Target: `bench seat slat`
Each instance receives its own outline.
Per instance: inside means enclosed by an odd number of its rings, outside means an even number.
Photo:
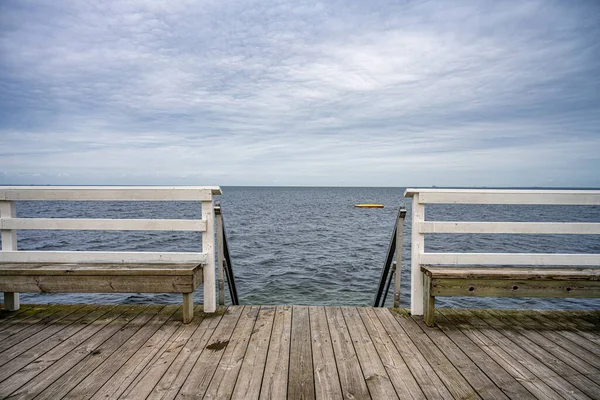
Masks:
[[[533,280],[585,280],[596,281],[600,280],[600,268],[564,268],[546,267],[542,268],[494,267],[440,267],[422,266],[421,271],[429,276],[433,278],[440,279],[448,278],[453,279],[510,279]]]
[[[202,269],[202,265],[196,264],[87,264],[65,263],[54,264],[44,263],[8,263],[6,264],[0,264],[0,276],[4,277],[11,276],[63,276],[67,275],[72,276],[114,276],[118,275],[139,276],[189,276]]]
[[[66,275],[39,275],[3,276],[0,280],[0,291],[66,293],[192,293],[196,287],[202,283],[202,273],[198,272],[191,276],[124,275],[79,276]]]

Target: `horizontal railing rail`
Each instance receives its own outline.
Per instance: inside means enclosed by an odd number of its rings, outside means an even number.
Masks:
[[[439,233],[448,234],[549,234],[596,235],[600,234],[600,223],[564,222],[507,222],[425,221],[425,204],[495,204],[518,205],[600,205],[600,190],[529,190],[507,189],[442,189],[432,188],[414,189],[410,188],[405,191],[405,197],[412,197],[411,278],[411,312],[415,315],[423,315],[423,279],[421,271],[421,265],[521,265],[544,266],[558,265],[571,266],[600,266],[600,254],[528,253],[425,253],[425,234]]]

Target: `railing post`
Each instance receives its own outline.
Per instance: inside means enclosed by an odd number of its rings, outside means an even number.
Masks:
[[[423,278],[420,270],[421,256],[424,252],[424,234],[419,232],[420,223],[424,221],[425,213],[424,204],[420,203],[420,194],[416,192],[413,196],[411,229],[412,233],[411,254],[411,315],[423,315]]]
[[[216,311],[215,262],[215,248],[214,244],[215,240],[215,222],[213,204],[212,198],[210,201],[202,201],[202,219],[206,221],[206,229],[202,234],[202,245],[203,251],[207,256],[207,262],[203,269],[203,276],[204,280],[203,284],[204,296],[204,312],[211,313]]]
[[[401,281],[402,259],[403,231],[404,223],[406,212],[405,210],[401,209],[398,215],[396,231],[396,264],[394,268],[395,275],[394,276],[394,287],[393,308],[399,308],[400,302],[400,287]]]
[[[215,210],[216,224],[216,232],[217,254],[217,265],[218,277],[217,275],[218,283],[218,305],[225,305],[224,286],[224,254],[223,231],[223,218],[221,213],[221,209],[218,205],[213,209]]]
[[[1,229],[2,247],[2,251],[17,251],[17,238],[15,230],[7,229]],[[20,309],[19,293],[8,292],[4,292],[4,308],[9,311],[14,311]],[[6,219],[9,218],[16,218],[16,203],[13,201],[0,201],[0,218]]]

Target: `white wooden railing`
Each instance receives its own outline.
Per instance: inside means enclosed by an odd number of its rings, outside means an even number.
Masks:
[[[471,222],[425,221],[425,204],[503,204],[522,205],[526,204],[549,205],[600,205],[600,190],[511,190],[489,189],[438,189],[434,188],[420,189],[408,188],[403,196],[413,198],[412,211],[411,286],[411,314],[416,315],[423,315],[423,279],[420,267],[424,265],[524,265],[546,266],[550,265],[579,266],[600,266],[600,254],[553,254],[531,253],[425,253],[425,234],[431,233],[522,234],[600,234],[600,223],[550,222]]]
[[[150,264],[163,263],[179,264],[188,263],[203,264],[204,294],[204,311],[213,312],[216,307],[215,278],[215,241],[213,196],[222,193],[219,187],[144,187],[136,186],[132,187],[34,186],[0,186],[0,227],[2,242],[2,248],[0,252],[0,263],[114,263],[119,264],[146,263]],[[17,230],[127,230],[202,231],[202,251],[196,252],[118,252],[82,251],[19,251],[17,244]],[[194,201],[201,202],[202,220],[162,219],[122,219],[16,218],[16,204],[18,200],[70,201]],[[15,298],[5,298],[5,302],[18,302],[18,293]]]

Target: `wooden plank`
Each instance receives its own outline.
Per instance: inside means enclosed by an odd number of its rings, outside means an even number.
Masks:
[[[313,366],[311,344],[309,311],[307,306],[293,306],[292,313],[291,338],[287,397],[289,400],[300,399],[315,399],[315,390],[313,374]]]
[[[566,398],[585,399],[589,397],[564,378],[558,375],[543,362],[531,355],[524,349],[515,343],[496,329],[489,325],[487,319],[480,318],[473,310],[469,310],[473,316],[472,321],[477,321],[480,326],[482,325],[490,328],[481,330],[492,342],[499,346],[511,356],[533,373],[536,377],[544,382],[559,394]]]
[[[0,265],[0,276],[41,275],[71,275],[75,276],[100,275],[128,275],[171,276],[175,275],[190,276],[203,267],[197,263],[187,264],[90,264],[64,263],[9,263]]]
[[[489,331],[495,332],[495,330],[480,320],[475,318],[468,312],[461,310],[441,308],[439,313],[442,324],[437,325],[445,326],[444,322],[449,322],[482,350],[491,358],[497,362],[502,368],[538,399],[548,399],[559,400],[565,398],[560,395],[528,369],[525,365],[521,363],[517,352],[516,359],[494,340],[489,338],[485,333]]]
[[[13,251],[11,252],[0,252],[0,263],[90,263],[105,264],[110,263],[133,264],[138,263],[161,264],[207,264],[208,257],[205,253],[187,252],[110,252],[94,251],[90,252],[78,251]]]
[[[177,329],[181,327],[182,313],[180,308],[165,322],[144,345],[103,384],[101,388],[94,393],[84,394],[85,398],[90,398],[98,400],[105,400],[119,397],[127,388],[149,364],[154,357],[171,338]]]
[[[518,398],[522,400],[537,398],[529,391],[514,377],[508,372],[492,357],[470,339],[462,330],[455,327],[443,316],[438,321],[437,326],[455,346],[453,346],[448,343],[439,348],[454,347],[453,352],[446,355],[456,354],[460,357],[464,354],[506,395],[510,398]],[[430,330],[422,327],[425,333],[429,335],[432,340],[437,342],[438,337],[432,337]],[[421,324],[418,317],[414,317],[417,324]],[[456,349],[460,349],[461,353],[455,353]],[[458,358],[456,364],[463,363]],[[443,337],[442,341],[447,341]]]
[[[105,276],[62,276],[58,275],[42,276],[3,276],[0,282],[0,291],[6,287],[10,287],[19,292],[53,293],[130,293],[134,292],[147,293],[191,293],[196,288],[193,277],[189,276],[149,276],[137,275],[131,276],[125,275]]]
[[[403,358],[394,345],[385,329],[371,307],[359,307],[358,311],[368,333],[395,390],[398,396],[403,399],[414,399],[425,400],[425,395],[414,378],[411,372]]]
[[[75,365],[86,358],[98,355],[95,350],[122,328],[128,322],[143,311],[145,307],[118,306],[97,322],[90,325],[58,346],[37,359],[34,363],[30,364],[16,373],[9,379],[0,384],[0,393],[5,393],[15,398],[33,398],[61,377]]]
[[[171,399],[175,398],[183,384],[214,333],[222,318],[232,319],[239,318],[242,309],[236,309],[231,313],[220,308],[217,312],[208,314],[202,312],[200,315],[197,309],[195,318],[203,318],[198,327],[190,337],[185,333],[181,335],[174,335],[175,341],[171,339],[150,363],[150,368],[155,369],[154,365],[163,364],[169,368],[160,376],[158,371],[152,373],[157,381],[156,385],[148,396],[148,400],[157,399]],[[134,390],[133,393],[143,398],[144,393]],[[152,386],[152,380],[148,379],[149,386]],[[171,357],[167,358],[169,353],[174,353]],[[225,324],[233,323],[225,321]],[[196,324],[193,321],[191,325]],[[234,314],[233,318],[230,314]]]
[[[480,398],[479,394],[474,389],[442,352],[438,348],[435,343],[430,340],[416,324],[414,321],[405,314],[403,315],[396,312],[392,312],[400,325],[409,336],[416,347],[430,365],[436,365],[435,371],[446,387],[455,398]],[[494,393],[490,390],[493,395]]]
[[[482,399],[507,399],[509,398],[504,391],[499,388],[489,375],[480,369],[479,365],[472,360],[473,354],[469,354],[458,346],[440,329],[428,327],[421,318],[406,316],[405,321],[414,327],[417,334],[416,325],[420,328],[431,341],[449,361],[460,373]],[[527,397],[528,394],[531,399],[533,397],[522,387],[520,387],[521,391],[519,393]],[[499,372],[499,367],[493,372]],[[513,379],[511,383],[517,383]]]
[[[29,305],[25,304],[18,309],[20,310],[10,311],[4,309],[0,309],[0,332],[30,316],[43,310],[45,306],[33,305]]]
[[[244,356],[238,377],[235,383],[235,387],[233,391],[232,398],[237,399],[257,399],[259,398],[267,354],[273,326],[275,313],[275,306],[262,306],[258,315],[254,329],[251,335],[247,350]]]
[[[312,350],[315,386],[315,396],[317,400],[322,399],[342,398],[343,397],[336,365],[330,332],[327,321],[324,307],[311,306],[309,309],[310,331],[312,339]]]
[[[398,399],[396,392],[385,369],[368,332],[363,323],[358,311],[355,307],[342,307],[341,310],[347,326],[361,369],[371,397],[377,399]]]
[[[259,306],[251,306],[245,308],[226,347],[219,363],[213,375],[209,385],[204,395],[205,398],[231,398],[245,354],[248,348],[248,344],[256,322],[260,308]]]
[[[600,351],[593,343],[584,339],[585,340],[581,341],[576,339],[583,339],[579,335],[574,335],[575,341],[570,340],[568,336],[561,335],[562,326],[554,323],[550,320],[539,319],[534,317],[540,312],[531,312],[511,310],[504,310],[501,312],[491,312],[495,317],[503,321],[507,321],[514,326],[524,328],[522,334],[546,348],[552,353],[583,374],[600,373],[600,356],[593,353]],[[580,365],[579,360],[581,360],[585,363]],[[577,345],[577,340],[581,343]],[[537,340],[538,336],[541,340]]]
[[[541,268],[531,267],[444,267],[422,266],[421,271],[428,275],[437,279],[453,278],[464,279],[510,279],[533,280],[581,280],[600,281],[600,268],[548,267]]]
[[[484,310],[471,310],[474,314],[483,319],[501,333],[534,357],[540,362],[556,373],[559,376],[568,377],[568,381],[582,392],[589,396],[597,395],[600,391],[600,385],[596,384],[582,375],[574,368],[568,364],[566,359],[557,358],[553,353],[560,353],[556,347],[548,346],[539,335],[533,335],[530,331],[516,329],[511,320],[510,326],[498,319],[495,315]],[[575,357],[571,356],[570,362],[575,362]],[[590,374],[597,371],[590,367]],[[528,336],[534,336],[536,341],[531,340]],[[576,364],[582,365],[581,361]],[[541,341],[545,346],[540,345]],[[549,348],[552,349],[549,353]],[[565,356],[563,351],[562,356]]]
[[[596,298],[600,297],[600,281],[551,280],[481,279],[449,279],[441,278],[433,281],[430,293],[434,296],[472,296],[495,297],[510,297],[514,298],[525,297],[538,297],[547,298],[551,297],[560,298]]]
[[[63,307],[48,318],[43,320],[39,323],[27,329],[27,336],[16,334],[0,342],[0,366],[1,366],[48,338],[56,334],[62,330],[80,319],[98,307],[93,305],[83,306],[82,305],[71,307]]]
[[[423,297],[423,276],[420,271],[420,267],[423,262],[421,257],[424,255],[425,248],[424,243],[425,235],[417,231],[419,229],[412,229],[411,234],[411,313],[414,315],[423,315],[424,310]],[[412,211],[412,225],[416,226],[425,220],[425,212],[424,205],[420,203],[420,194],[416,193],[413,198]]]
[[[105,230],[128,231],[202,231],[206,230],[206,221],[200,220],[166,219],[92,219],[76,218],[72,219],[68,218],[0,218],[0,229],[27,230]]]
[[[220,188],[215,186],[92,186],[0,186],[0,200],[63,200],[86,201],[202,201],[211,200],[213,195],[221,194]]]
[[[33,313],[26,318],[19,320],[12,324],[2,331],[0,333],[0,351],[4,351],[14,343],[8,342],[11,338],[15,336],[20,332],[22,332],[20,340],[29,336],[39,330],[38,322],[51,318],[52,314],[60,311],[62,307],[55,305],[50,305],[37,312]]]
[[[94,310],[88,313],[74,323],[64,326],[58,331],[39,343],[23,352],[0,367],[0,382],[4,381],[23,368],[26,368],[28,364],[34,363],[41,356],[57,347],[67,340],[81,331],[94,322],[108,313],[115,306],[91,306]]]
[[[512,189],[449,189],[421,188],[417,189],[409,188],[405,192],[404,197],[414,197],[419,194],[421,203],[458,204],[542,204],[565,205],[600,205],[600,191],[596,190],[534,190]]]
[[[435,296],[432,290],[432,279],[429,274],[424,274],[423,277],[424,285],[423,289],[424,319],[427,326],[433,326],[435,319]]]
[[[187,378],[181,387],[177,395],[182,398],[201,397],[205,393],[225,351],[238,322],[243,314],[247,312],[246,308],[242,306],[230,306],[227,313],[223,316],[219,324],[210,339],[208,344],[191,369]]]
[[[371,398],[357,356],[349,330],[341,310],[339,307],[327,307],[325,311],[330,329],[330,332],[342,391],[344,398],[361,399],[369,399]]]
[[[151,394],[158,382],[167,370],[183,348],[200,326],[203,318],[203,314],[198,314],[191,323],[179,326],[177,330],[170,340],[155,355],[147,366],[138,375],[125,390],[119,396],[124,399],[145,399]]]
[[[138,336],[142,331],[142,336],[146,336],[148,330],[154,332],[157,328],[151,325],[148,329],[148,322],[156,317],[165,306],[150,306],[123,326],[108,340],[104,342],[85,358],[79,362],[72,365],[68,372],[64,374],[49,385],[35,397],[40,400],[63,398],[71,391],[83,384],[83,387],[89,387],[93,390],[94,386],[94,382],[82,382],[89,376],[94,375],[94,371],[102,365],[110,367],[112,363],[105,364],[114,353],[122,348],[126,355],[129,351],[127,343],[130,342],[135,346],[138,342]],[[70,398],[80,398],[76,396],[68,396]]]
[[[289,366],[292,314],[292,306],[277,306],[274,321],[263,377],[260,396],[260,400],[277,400],[287,397],[287,392]]]
[[[474,222],[452,221],[425,221],[413,226],[421,233],[445,233],[449,234],[460,233],[487,234],[591,234],[596,235],[600,234],[600,223],[553,222]]]
[[[421,389],[427,398],[455,399],[437,375],[432,367],[417,349],[411,338],[405,331],[388,309],[378,308],[373,308],[372,311],[379,319],[386,332],[410,370]]]
[[[112,375],[122,367],[157,331],[174,313],[180,307],[176,306],[165,306],[147,322],[114,352],[109,356],[95,369],[85,368],[86,371],[91,371],[63,398],[78,399],[76,400],[88,399],[106,383]]]
[[[423,253],[420,258],[420,263],[423,265],[435,264],[452,265],[534,265],[541,266],[545,265],[549,266],[556,265],[589,266],[596,266],[600,265],[600,254],[559,254],[537,253]]]

